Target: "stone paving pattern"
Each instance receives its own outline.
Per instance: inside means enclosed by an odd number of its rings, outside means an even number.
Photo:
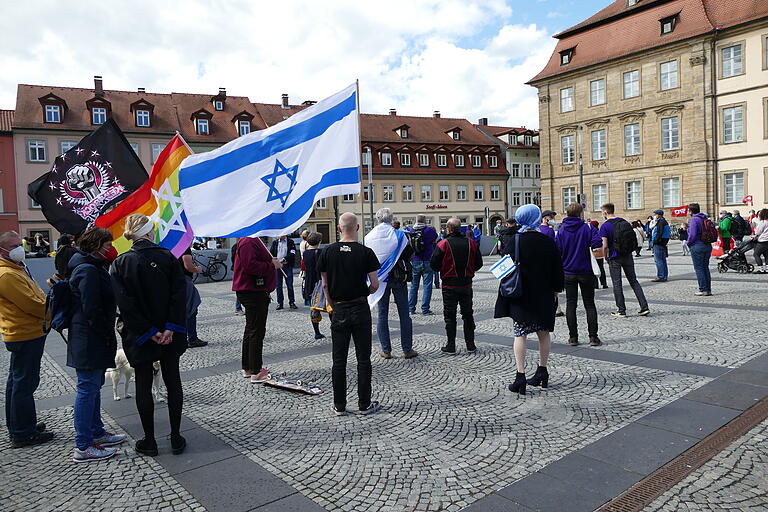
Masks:
[[[497,284],[487,271],[479,273],[475,288],[478,353],[449,356],[438,351],[444,340],[440,290],[433,290],[432,316],[414,315],[414,346],[422,356],[409,361],[399,357],[399,326],[394,303],[389,315],[395,358],[385,361],[376,356],[378,344],[374,333],[374,395],[385,407],[377,415],[336,417],[331,412],[329,339],[314,341],[306,308],[270,312],[264,359],[273,370],[306,380],[313,379],[329,393],[319,397],[297,395],[249,383],[238,374],[244,317],[234,316],[234,298],[229,282],[199,285],[203,300],[198,322],[200,337],[210,341],[209,347],[188,350],[181,362],[185,377],[185,416],[252,462],[265,468],[327,510],[368,510],[399,511],[458,510],[671,402],[712,379],[675,369],[673,364],[696,363],[731,369],[767,351],[759,306],[768,302],[765,275],[714,274],[713,297],[694,297],[695,283],[688,257],[671,257],[672,282],[650,285],[654,272],[653,259],[644,252],[636,265],[653,313],[650,318],[611,319],[613,306],[611,289],[598,291],[602,347],[586,349],[577,357],[563,353],[552,354],[550,390],[532,389],[528,396],[519,398],[505,390],[515,371],[509,319],[492,319]],[[204,510],[203,505],[155,460],[136,456],[128,445],[115,460],[86,465],[72,464],[71,406],[58,405],[38,413],[58,435],[51,445],[24,450],[10,450],[8,440],[0,441],[0,476],[4,483],[0,496],[1,510],[187,510]],[[74,390],[72,372],[46,353],[37,398],[70,398]],[[761,434],[739,440],[746,466],[735,464],[730,474],[737,486],[744,467],[765,462],[765,452],[749,451],[765,441],[765,424]],[[673,368],[661,370],[603,360],[610,355],[630,354],[670,360]],[[679,510],[704,499],[714,509],[736,502],[725,495],[688,487],[692,497],[684,502],[685,491],[680,492]],[[355,355],[350,351],[348,386],[350,410],[356,404]],[[734,460],[725,456],[702,467],[701,483]],[[567,340],[565,318],[560,318],[553,337],[557,344]],[[0,350],[0,386],[4,386],[9,353]],[[630,315],[638,309],[630,289],[625,289]],[[530,372],[535,368],[537,352],[531,350],[526,361]],[[105,413],[110,428],[122,433],[119,423]],[[63,341],[51,335],[47,351]],[[586,322],[581,310],[578,322],[585,336]],[[329,336],[329,322],[324,318],[320,329]],[[163,413],[156,413],[158,424],[166,421]]]

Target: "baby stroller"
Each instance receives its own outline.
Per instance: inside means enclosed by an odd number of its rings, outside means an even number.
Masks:
[[[746,253],[754,248],[757,242],[755,238],[742,241],[739,245],[722,256],[718,257],[718,271],[723,274],[729,270],[734,270],[738,273],[752,273],[755,267],[746,260]]]

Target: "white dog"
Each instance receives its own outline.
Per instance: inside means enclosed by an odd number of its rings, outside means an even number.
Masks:
[[[121,379],[125,378],[124,387],[124,392],[123,394],[125,398],[132,398],[128,391],[129,382],[134,378],[135,372],[129,363],[123,349],[119,349],[116,354],[115,361],[115,367],[107,370],[110,375],[113,386],[113,399],[116,401],[122,400],[118,393],[118,389]],[[152,393],[155,401],[162,402],[165,400],[162,392],[162,376],[159,362],[153,362],[153,378]]]

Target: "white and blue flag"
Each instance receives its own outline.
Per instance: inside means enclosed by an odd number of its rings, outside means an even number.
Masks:
[[[374,251],[380,264],[380,268],[377,272],[379,283],[379,288],[375,293],[368,296],[369,305],[372,309],[381,298],[385,291],[390,274],[395,265],[409,242],[408,237],[402,231],[394,229],[391,225],[385,223],[381,223],[376,226],[365,236],[364,241],[365,245]]]
[[[184,160],[179,171],[179,187],[187,218],[196,236],[211,237],[276,236],[290,233],[302,226],[311,213],[315,202],[328,196],[360,193],[360,165],[359,114],[357,108],[357,86],[353,85],[267,129],[245,135],[210,152],[194,154]]]

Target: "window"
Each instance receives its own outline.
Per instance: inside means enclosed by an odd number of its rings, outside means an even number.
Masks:
[[[395,202],[394,193],[394,185],[388,184],[382,186],[382,190],[383,202]]]
[[[477,201],[483,201],[484,199],[484,186],[482,185],[477,185],[477,184],[473,186],[474,196],[474,200]]]
[[[131,142],[129,143],[134,153],[138,156],[139,156],[139,152],[140,148],[139,143]]]
[[[242,120],[238,121],[238,132],[240,136],[242,136],[250,133],[251,129],[251,125],[250,121],[245,120]]]
[[[218,100],[214,101],[214,109],[217,111],[223,111],[224,107],[224,102],[221,100]]]
[[[592,186],[592,210],[596,212],[601,211],[601,206],[608,202],[608,193],[607,184],[598,184]]]
[[[516,207],[522,206],[521,205],[521,193],[519,192],[513,192],[512,197],[512,205]]]
[[[768,69],[768,34],[766,34],[762,36],[762,43],[763,63],[763,68],[764,70]]]
[[[439,201],[450,201],[450,186],[448,185],[439,185]]]
[[[96,125],[100,125],[106,123],[106,108],[102,107],[94,107],[92,110],[92,124]]]
[[[28,161],[33,162],[47,162],[46,141],[44,140],[27,140],[28,156]]]
[[[402,167],[410,167],[411,165],[411,155],[407,153],[400,153],[399,155],[400,163]]]
[[[661,90],[665,90],[677,88],[679,84],[678,75],[678,64],[676,60],[665,62],[660,65],[660,86]]]
[[[364,151],[361,155],[361,165],[366,166],[370,165],[370,154],[368,151]]]
[[[560,64],[561,66],[569,64],[572,60],[574,50],[575,49],[571,48],[559,52],[560,54]]]
[[[315,206],[316,208],[321,209],[326,209],[327,207],[327,199],[325,198],[321,198],[323,199],[318,200]]]
[[[413,197],[413,185],[408,184],[410,185],[402,185],[402,201],[409,202],[414,200]]]
[[[744,172],[735,172],[733,173],[728,173],[724,175],[724,200],[725,204],[741,204],[742,199],[745,197],[744,182]]]
[[[624,134],[625,156],[630,156],[639,155],[641,152],[641,146],[640,123],[634,123],[632,124],[628,124],[624,126]]]
[[[638,209],[642,208],[642,189],[640,181],[633,181],[629,182],[626,182],[626,199],[627,209]]]
[[[455,167],[463,168],[465,165],[464,159],[464,155],[462,154],[458,154],[454,156]]]
[[[534,165],[534,175],[536,178],[540,178],[541,176],[541,164],[537,163],[535,164]]]
[[[669,34],[673,32],[675,28],[677,19],[677,15],[671,16],[660,20],[661,30],[661,35]]]
[[[592,160],[603,160],[607,158],[606,136],[606,132],[605,128],[600,130],[596,130],[591,132],[592,151]]]
[[[605,79],[598,79],[590,82],[590,106],[600,105],[605,103]]]
[[[489,167],[493,168],[497,168],[498,166],[498,157],[496,156],[489,156],[488,159],[489,163]]]
[[[496,201],[496,200],[500,200],[500,186],[497,184],[491,184],[490,187],[490,199]]]
[[[740,44],[727,47],[721,49],[722,69],[722,78],[732,77],[743,73],[743,46]]]
[[[467,199],[467,186],[465,185],[457,185],[456,188],[456,196],[458,201],[466,201]]]
[[[666,208],[678,207],[681,203],[680,186],[680,177],[674,177],[672,178],[666,178],[662,179],[662,206]]]
[[[50,123],[61,123],[61,107],[57,105],[45,105],[45,122]]]
[[[512,163],[511,166],[511,173],[512,177],[519,178],[520,176],[520,164],[518,163]]]
[[[631,98],[636,97],[640,95],[640,74],[639,70],[634,70],[627,72],[623,73],[623,90],[624,98]]]
[[[524,192],[524,204],[532,204],[533,202],[533,193],[529,191],[525,191],[527,192]]]
[[[151,163],[154,163],[158,158],[164,147],[164,144],[156,143],[152,143],[151,146],[152,154]]]
[[[630,7],[638,3],[639,0],[627,0],[627,6]]]
[[[380,157],[381,159],[381,165],[384,166],[392,166],[392,154],[390,153],[381,153]]]
[[[136,110],[136,127],[150,127],[150,112],[147,110]]]
[[[574,110],[574,90],[572,86],[568,88],[562,89],[560,91],[560,106],[561,112],[569,112]]]
[[[540,207],[541,207],[541,192],[536,192],[534,196],[534,204],[535,204]]]
[[[524,145],[527,146],[532,146],[533,144],[533,137],[530,135],[525,135],[524,138]]]
[[[366,202],[371,202],[371,201],[375,202],[375,184],[365,184],[363,187],[363,200]]]
[[[561,137],[561,145],[562,163],[563,165],[570,164],[574,164],[575,154],[575,135],[567,135]]]
[[[447,167],[447,155],[443,153],[440,153],[436,155],[436,160],[438,167]]]
[[[406,128],[401,128],[399,133],[401,138],[408,138],[408,129]]]
[[[471,155],[471,160],[473,169],[474,168],[480,168],[481,166],[481,156],[479,155]]]
[[[676,150],[680,148],[679,139],[679,121],[678,117],[662,118],[662,150],[665,151]]]
[[[352,202],[354,202],[355,198],[354,199],[354,194],[344,194],[342,197],[342,201],[347,203]]]
[[[744,106],[733,106],[735,107],[724,108],[722,117],[723,119],[723,143],[727,144],[731,143],[744,142]]]
[[[419,166],[422,167],[429,167],[429,154],[425,153],[419,153],[418,156],[419,162]]]
[[[523,177],[528,178],[532,177],[531,176],[531,171],[532,165],[529,163],[524,163],[523,166]]]
[[[420,186],[421,200],[423,202],[428,202],[432,201],[432,185],[428,184],[423,184]]]
[[[460,132],[458,131],[454,131],[453,130],[452,135],[453,140],[460,140]]]
[[[562,189],[563,211],[567,210],[567,206],[577,201],[576,192],[576,187],[567,187]]]
[[[64,154],[65,153],[77,145],[77,142],[73,141],[60,141],[60,154]]]
[[[205,135],[209,134],[209,123],[208,119],[196,119],[196,133],[199,135]]]

